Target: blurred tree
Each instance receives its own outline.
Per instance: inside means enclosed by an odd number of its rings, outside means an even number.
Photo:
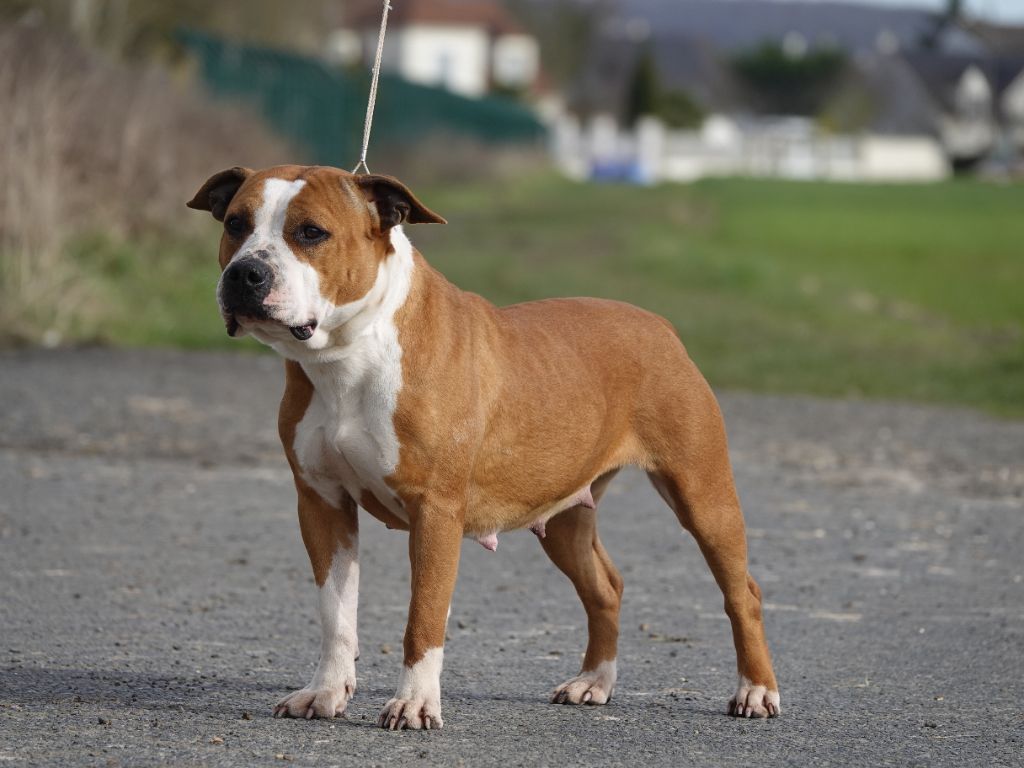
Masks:
[[[857,133],[868,129],[878,112],[879,107],[875,92],[854,72],[849,72],[839,80],[826,97],[817,116],[818,125],[826,131],[834,133]]]
[[[511,11],[540,42],[544,73],[560,88],[565,89],[571,84],[582,69],[597,31],[608,16],[611,0],[506,0]]]
[[[759,111],[773,114],[814,115],[820,110],[829,93],[845,69],[846,57],[840,50],[828,48],[811,50],[801,55],[790,54],[778,43],[766,43],[754,49],[740,54],[732,58],[732,67],[745,87],[749,104]]]
[[[0,17],[68,29],[88,45],[102,48],[118,56],[130,58],[160,57],[173,59],[181,52],[173,33],[180,27],[190,27],[212,31],[226,37],[277,46],[319,51],[329,22],[336,22],[345,0],[290,0],[286,3],[279,0],[136,0],[5,0],[0,10]]]
[[[664,91],[660,95],[657,114],[669,127],[680,128],[691,128],[701,125],[705,116],[705,111],[691,96],[686,90],[677,89]]]
[[[704,111],[700,106],[684,89],[667,89],[662,86],[658,73],[656,61],[650,46],[644,46],[637,58],[628,89],[625,108],[625,124],[633,126],[640,117],[647,116],[657,117],[670,127],[680,128],[697,126],[703,121]]]
[[[934,23],[931,27],[923,36],[922,42],[925,47],[934,49],[940,46],[943,37],[948,29],[960,24],[964,19],[964,9],[963,0],[946,0],[944,12],[935,15]]]
[[[633,126],[640,117],[658,114],[660,87],[657,70],[650,47],[646,46],[641,51],[636,61],[630,81],[625,106],[625,121],[627,125]]]

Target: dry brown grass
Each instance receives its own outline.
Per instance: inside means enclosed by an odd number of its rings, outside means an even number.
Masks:
[[[416,141],[390,142],[382,140],[371,144],[368,161],[374,173],[384,173],[396,176],[414,188],[440,184],[456,185],[483,181],[496,184],[512,180],[532,177],[550,170],[551,162],[547,148],[541,143],[519,146],[490,144],[462,135],[440,133],[423,137]]]
[[[97,323],[103,315],[102,299],[90,289],[89,275],[69,256],[67,245],[74,237],[99,232],[121,238],[176,232],[198,225],[187,216],[183,203],[214,169],[242,164],[258,167],[295,159],[296,152],[264,130],[258,120],[243,109],[211,104],[182,78],[178,81],[157,67],[142,68],[114,62],[80,47],[70,38],[42,29],[12,25],[0,26],[0,332],[6,338],[53,342],[66,335],[70,324]],[[80,326],[73,335],[83,337]]]

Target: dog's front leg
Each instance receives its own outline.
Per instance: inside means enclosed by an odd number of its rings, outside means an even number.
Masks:
[[[274,710],[275,716],[330,718],[343,713],[356,688],[355,661],[359,654],[356,627],[358,592],[358,512],[355,502],[347,494],[343,494],[338,508],[330,504],[297,478],[299,520],[302,537],[310,558],[318,593],[321,628],[321,645],[318,663],[310,684],[280,700]]]
[[[410,519],[409,545],[412,593],[408,621],[404,641],[404,663],[395,696],[385,705],[377,724],[390,730],[441,728],[440,682],[447,617],[456,579],[461,547],[462,529],[461,510],[439,504],[424,504]]]

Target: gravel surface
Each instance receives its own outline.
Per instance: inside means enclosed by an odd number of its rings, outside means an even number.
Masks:
[[[576,672],[585,638],[584,614],[574,593],[528,532],[505,534],[495,555],[467,541],[451,621],[443,680],[445,729],[428,733],[386,733],[371,726],[397,680],[408,591],[406,536],[363,518],[359,690],[345,719],[305,722],[270,718],[275,700],[308,681],[319,645],[314,588],[295,520],[293,488],[276,436],[276,404],[283,386],[279,360],[269,356],[97,350],[0,352],[0,764],[9,765],[690,765],[1019,765],[1024,743],[1024,422],[1002,422],[972,412],[901,405],[728,394],[722,397],[749,531],[753,572],[765,590],[767,627],[782,691],[783,716],[773,721],[739,721],[723,714],[734,683],[734,654],[719,595],[695,545],[639,473],[624,473],[612,486],[601,509],[603,540],[626,578],[618,688],[610,706],[573,708],[546,704],[546,692]]]

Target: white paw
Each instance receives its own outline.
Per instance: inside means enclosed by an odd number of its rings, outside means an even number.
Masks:
[[[274,710],[274,717],[290,717],[311,719],[315,717],[320,718],[332,718],[343,714],[349,701],[355,692],[355,678],[353,677],[337,687],[315,687],[311,685],[287,695],[278,702]]]
[[[395,696],[387,702],[377,721],[377,725],[388,730],[419,729],[439,729],[443,727],[440,703],[440,676],[443,660],[443,649],[439,646],[426,651],[420,660],[411,666],[403,666]]]
[[[568,704],[583,704],[602,705],[607,703],[611,698],[614,689],[616,678],[616,661],[603,662],[594,670],[586,671],[564,683],[554,690],[551,699],[551,703]]]
[[[384,707],[377,721],[377,726],[390,730],[400,730],[439,729],[443,727],[443,722],[439,700],[393,698]]]
[[[776,717],[781,713],[780,700],[780,693],[776,690],[769,690],[765,685],[754,685],[751,681],[741,677],[735,694],[729,702],[728,709],[729,714],[737,717],[756,718]]]

